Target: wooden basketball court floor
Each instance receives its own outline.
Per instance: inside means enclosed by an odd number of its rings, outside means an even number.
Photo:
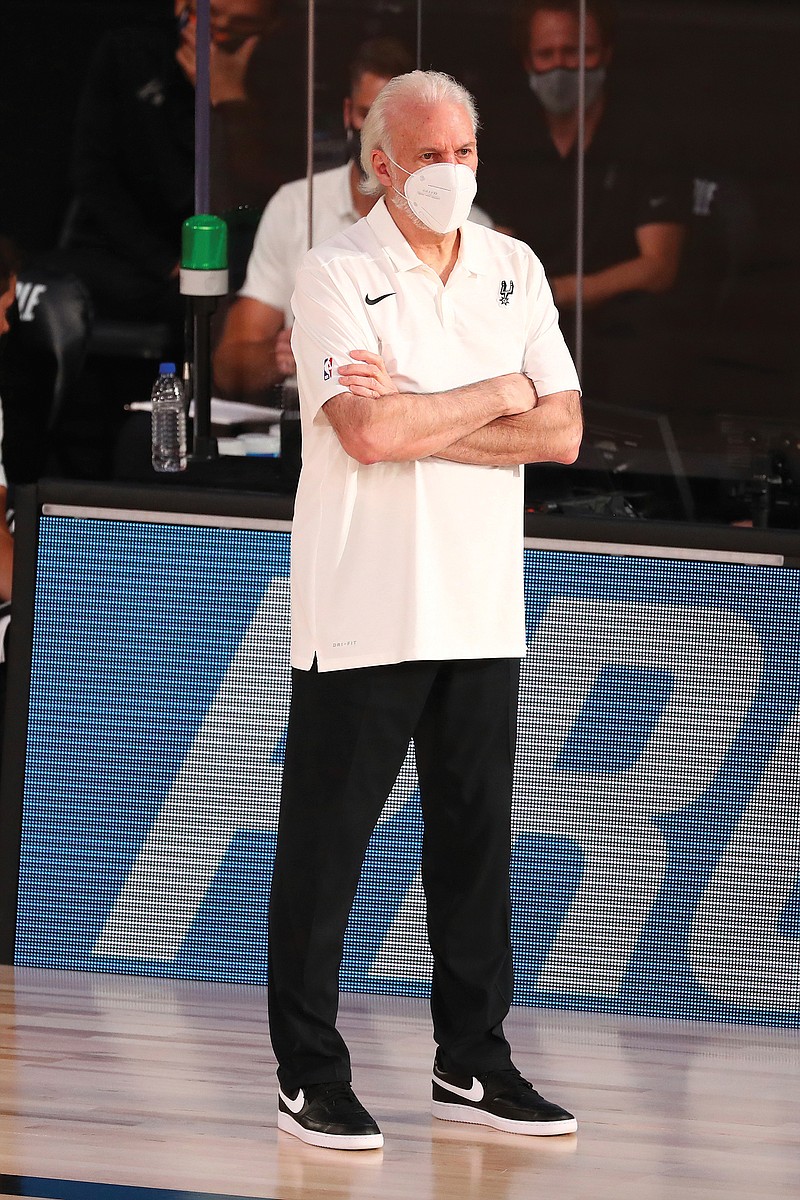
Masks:
[[[441,1122],[429,1116],[429,1071],[433,1050],[425,1001],[343,995],[341,1026],[353,1051],[356,1090],[381,1124],[387,1141],[383,1151],[347,1153],[310,1148],[275,1129],[274,1063],[267,1034],[264,991],[260,988],[0,967],[0,1196],[26,1196],[49,1200],[195,1200],[195,1196],[256,1197],[272,1200],[532,1200],[798,1200],[800,1192],[800,1058],[796,1031],[514,1008],[508,1023],[518,1065],[543,1092],[574,1110],[581,1124],[577,1136],[536,1139]]]

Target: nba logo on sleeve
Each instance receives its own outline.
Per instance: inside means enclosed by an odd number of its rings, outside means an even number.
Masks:
[[[333,373],[333,361],[332,357],[325,357],[323,361],[323,380],[327,381],[331,380]]]

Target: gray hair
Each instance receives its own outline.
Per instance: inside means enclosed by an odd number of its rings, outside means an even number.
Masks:
[[[361,131],[361,165],[365,176],[358,188],[366,195],[379,195],[383,189],[372,167],[372,152],[378,148],[393,157],[393,148],[390,128],[394,115],[401,105],[412,103],[431,105],[446,102],[458,104],[466,111],[476,136],[479,125],[477,110],[473,96],[456,80],[441,72],[416,70],[391,79],[382,89],[371,106]]]

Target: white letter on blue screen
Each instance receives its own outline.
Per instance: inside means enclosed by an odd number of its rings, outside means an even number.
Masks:
[[[241,830],[277,830],[281,767],[275,753],[287,724],[290,688],[286,648],[288,641],[288,578],[273,579],[259,606],[130,873],[92,949],[95,955],[169,962],[176,957],[233,838]],[[277,671],[286,673],[285,687],[275,687]]]
[[[781,919],[800,878],[800,765],[797,758],[800,741],[800,710],[794,714],[770,760],[751,801],[740,818],[696,910],[692,926],[690,954],[694,971],[705,992],[739,1008],[800,1013],[800,937],[780,932]]]
[[[582,853],[582,878],[538,976],[537,987],[543,992],[612,998],[619,993],[626,969],[661,886],[667,864],[667,848],[653,817],[682,809],[701,797],[714,779],[751,706],[762,668],[761,646],[753,628],[730,611],[682,606],[560,599],[551,604],[539,626],[524,667],[520,743],[530,746],[520,757],[514,813],[514,836],[533,835],[575,840]],[[556,768],[559,755],[601,671],[615,665],[671,674],[673,688],[643,751],[633,764],[617,772],[579,772]]]

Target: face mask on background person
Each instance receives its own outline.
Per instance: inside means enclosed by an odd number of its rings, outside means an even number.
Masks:
[[[440,163],[432,164],[412,173],[407,171],[387,155],[392,163],[408,175],[402,194],[395,188],[407,201],[412,212],[428,229],[441,234],[453,232],[461,226],[468,218],[477,189],[477,183],[474,171],[464,164]]]
[[[577,110],[579,101],[579,70],[575,68],[558,67],[545,72],[530,71],[528,78],[530,87],[548,113],[557,116],[564,116]],[[585,71],[585,107],[588,108],[598,98],[606,79],[606,69],[602,65]]]

